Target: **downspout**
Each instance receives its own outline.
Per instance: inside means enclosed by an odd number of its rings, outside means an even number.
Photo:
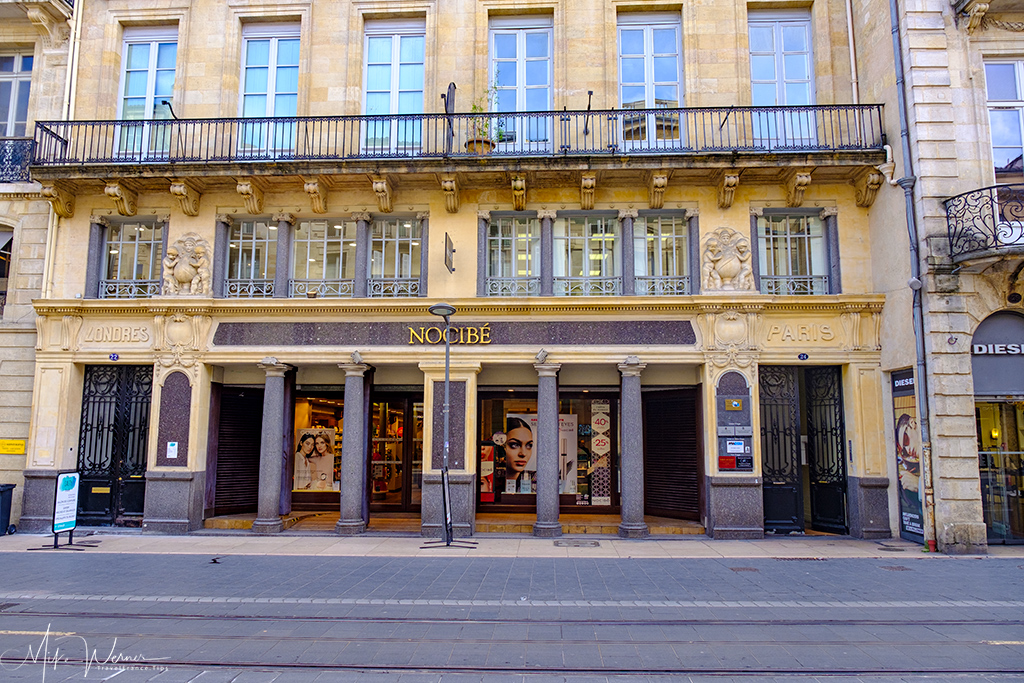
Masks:
[[[934,492],[932,484],[932,472],[930,430],[930,406],[925,344],[925,331],[923,311],[923,283],[921,276],[918,227],[913,192],[916,181],[913,171],[909,134],[908,111],[905,94],[905,83],[898,13],[897,0],[890,0],[890,14],[898,104],[905,175],[897,181],[904,191],[906,220],[909,234],[911,277],[908,283],[913,292],[913,322],[917,370],[916,375],[918,394],[918,420],[922,442],[922,462],[925,490],[923,511],[925,516],[924,535],[929,550],[936,551],[936,525],[934,511]]]
[[[848,30],[848,37],[852,92],[852,103],[855,105],[859,104],[859,84],[856,57],[855,34],[854,36],[852,0],[846,0],[846,10]]]

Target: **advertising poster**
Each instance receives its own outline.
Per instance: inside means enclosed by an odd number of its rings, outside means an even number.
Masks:
[[[535,443],[538,419],[536,414],[507,413],[506,418],[506,430],[504,437],[505,493],[536,493],[536,462]],[[577,457],[576,436],[578,424],[578,416],[574,414],[559,415],[559,493],[575,494],[577,490]],[[482,457],[482,470],[485,465]]]
[[[917,418],[914,373],[912,369],[891,372],[895,434],[895,445],[898,479],[898,492],[901,538],[924,543],[923,511],[921,499],[921,439]]]
[[[52,530],[53,534],[75,530],[77,523],[77,515],[79,484],[79,474],[75,472],[66,472],[58,474],[56,482],[56,491]]]
[[[480,502],[494,502],[494,456],[495,446],[493,442],[485,442],[481,445],[480,460]]]
[[[340,491],[340,483],[335,466],[335,430],[331,428],[297,429],[295,446],[293,491]]]

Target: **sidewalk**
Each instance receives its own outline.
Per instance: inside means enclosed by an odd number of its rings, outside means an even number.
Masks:
[[[285,533],[274,536],[257,536],[247,532],[226,532],[175,536],[79,529],[74,540],[96,545],[81,552],[123,554],[312,556],[453,557],[654,558],[870,558],[889,557],[903,561],[913,558],[947,557],[924,552],[920,545],[899,539],[863,540],[828,535],[772,537],[756,540],[715,540],[702,536],[682,536],[627,540],[606,536],[568,536],[558,539],[535,538],[527,535],[479,534],[470,539],[478,544],[471,549],[456,547],[422,547],[427,540],[419,537],[369,534],[353,537],[296,535]],[[52,544],[53,536],[19,534],[0,537],[0,552],[20,552]],[[1024,546],[990,546],[988,556],[1024,558]],[[61,534],[60,543],[67,543],[67,534]]]

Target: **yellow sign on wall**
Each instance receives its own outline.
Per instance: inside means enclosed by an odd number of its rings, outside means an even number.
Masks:
[[[0,454],[11,455],[16,455],[25,454],[26,450],[26,441],[17,439],[0,439]]]

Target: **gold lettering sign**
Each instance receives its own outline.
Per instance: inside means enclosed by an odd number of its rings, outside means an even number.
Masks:
[[[767,342],[777,341],[788,342],[815,342],[819,341],[828,342],[835,340],[835,334],[831,326],[827,324],[809,323],[792,325],[788,324],[771,324],[766,337]]]
[[[491,332],[489,323],[481,326],[450,327],[448,336],[450,344],[491,344]],[[409,344],[424,344],[437,345],[445,342],[445,328],[423,326],[416,328],[409,326]]]
[[[86,331],[83,341],[97,343],[144,343],[150,341],[150,330],[145,326],[111,325],[98,325]]]
[[[17,439],[0,439],[0,454],[9,455],[18,455],[25,454],[26,441]]]

